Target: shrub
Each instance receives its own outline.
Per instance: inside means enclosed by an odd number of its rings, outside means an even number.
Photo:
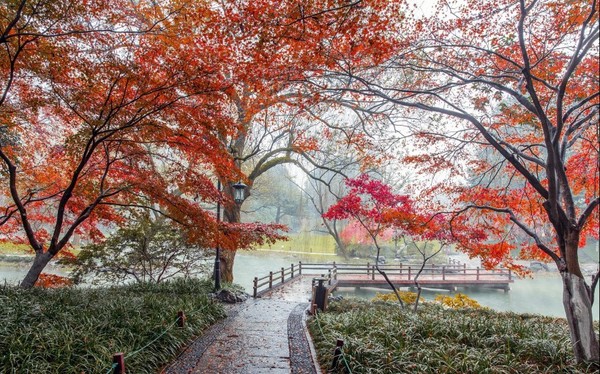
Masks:
[[[398,302],[396,295],[392,292],[390,293],[376,293],[376,296],[371,300],[375,302],[381,301],[384,302]],[[407,304],[414,304],[417,298],[417,294],[413,292],[405,291],[398,291],[399,294],[402,301]],[[419,302],[423,302],[423,298],[420,298]]]
[[[70,278],[58,275],[46,273],[42,273],[39,277],[35,284],[36,287],[47,288],[56,288],[72,286],[73,282]]]
[[[457,293],[454,297],[443,295],[437,295],[434,300],[444,306],[454,309],[469,308],[474,308],[476,309],[481,308],[481,305],[475,300],[461,293]]]
[[[61,259],[61,263],[73,267],[73,278],[76,284],[85,281],[97,284],[124,284],[132,281],[161,283],[166,280],[179,277],[193,278],[208,273],[210,266],[206,264],[207,252],[195,244],[190,243],[183,228],[161,216],[156,217],[149,212],[130,212],[127,226],[120,228],[103,242],[90,244],[83,247],[77,255]]]

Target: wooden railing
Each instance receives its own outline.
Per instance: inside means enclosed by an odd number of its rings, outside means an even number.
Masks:
[[[377,270],[377,265],[368,263],[364,264],[326,263],[304,263],[300,262],[296,265],[292,263],[289,268],[282,268],[265,276],[254,278],[253,296],[257,297],[296,278],[301,275],[314,275],[328,278],[327,282],[330,286],[339,279],[346,279],[352,275],[368,278],[373,281],[377,279],[383,279]],[[511,269],[500,269],[486,270],[479,267],[473,268],[467,268],[465,264],[455,262],[443,265],[428,265],[423,268],[420,275],[421,280],[433,279],[444,281],[458,281],[462,280],[469,281],[504,280],[514,282]],[[421,265],[397,263],[399,264],[379,265],[379,269],[383,270],[392,281],[400,281],[413,280],[420,270]]]
[[[453,263],[445,265],[436,265],[434,264],[425,266],[421,272],[421,276],[441,276],[442,281],[451,276],[461,275],[464,278],[473,278],[476,280],[481,280],[483,276],[494,276],[500,278],[506,277],[509,281],[513,280],[512,270],[508,269],[495,269],[489,270],[478,267],[474,268],[467,268],[465,264],[459,264]],[[331,268],[336,269],[336,275],[368,275],[373,281],[378,274],[377,267],[373,264],[367,263],[366,265],[360,264],[338,264],[334,262],[330,264],[308,263],[302,264],[303,274],[319,274],[323,275],[324,273],[314,273],[309,270],[325,271]],[[407,265],[399,262],[399,264],[379,265],[379,269],[383,270],[389,276],[411,279],[418,274],[422,265]]]
[[[282,268],[274,272],[272,271],[267,275],[260,278],[255,277],[253,281],[253,297],[255,298],[274,288],[286,283],[299,276],[302,275],[302,266],[301,262],[297,265],[293,264],[288,268]]]
[[[465,264],[459,264],[437,265],[433,264],[424,267],[421,273],[422,276],[427,275],[437,275],[446,276],[459,274],[476,277],[484,275],[494,275],[500,277],[506,277],[511,281],[513,277],[511,269],[497,269],[487,270],[479,267],[471,268],[467,268]],[[366,265],[360,264],[338,264],[334,262],[329,264],[307,263],[301,264],[304,274],[319,274],[324,275],[323,271],[334,268],[338,274],[365,274],[370,275],[372,279],[378,274],[377,267],[373,264],[367,263]],[[379,269],[383,270],[389,275],[406,275],[409,279],[417,274],[422,265],[408,265],[400,263],[391,265],[379,265]],[[309,272],[313,270],[318,272]]]

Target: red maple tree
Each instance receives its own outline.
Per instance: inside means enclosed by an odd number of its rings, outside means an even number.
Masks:
[[[359,224],[369,236],[376,249],[376,256],[375,265],[377,270],[385,279],[396,295],[400,305],[404,306],[397,289],[387,276],[384,270],[379,267],[379,260],[381,249],[379,242],[386,232],[393,231],[396,236],[409,238],[414,241],[425,240],[449,241],[451,237],[449,231],[444,228],[441,216],[437,215],[428,216],[420,211],[414,201],[408,195],[395,194],[389,185],[364,174],[356,178],[345,180],[349,189],[345,196],[342,197],[322,216],[327,219],[342,219],[353,220]]]

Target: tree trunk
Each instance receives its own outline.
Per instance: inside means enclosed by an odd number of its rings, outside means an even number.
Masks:
[[[223,248],[220,252],[220,263],[221,281],[228,283],[232,283],[234,278],[233,277],[233,269],[236,252],[235,250],[223,250]]]
[[[220,252],[220,263],[221,279],[223,282],[232,283],[234,278],[233,273],[233,269],[235,257],[237,250],[222,250]],[[223,217],[225,222],[236,223],[241,222],[240,217],[241,205],[237,204],[227,205],[223,207]],[[224,189],[225,193],[232,197],[233,197],[233,191],[230,185],[226,185]],[[251,195],[249,191],[250,187],[245,190],[245,197]]]
[[[570,330],[570,334],[575,358],[578,363],[583,362],[594,362],[599,363],[599,344],[598,337],[594,331],[593,327],[592,306],[589,289],[583,278],[567,272],[561,272],[563,283],[563,303]]]
[[[33,287],[37,281],[40,275],[53,256],[47,252],[40,254],[36,254],[33,263],[27,273],[25,277],[22,281],[20,285],[21,288],[29,289]]]
[[[339,237],[340,236],[335,235],[334,238],[335,241],[337,245],[339,251],[338,255],[340,254],[345,258],[343,259],[348,260],[348,254],[346,245],[343,242]]]

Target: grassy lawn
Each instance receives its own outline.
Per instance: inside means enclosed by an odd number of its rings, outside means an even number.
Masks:
[[[443,309],[440,305],[430,304],[424,305],[418,313],[400,310],[398,304],[349,299],[330,304],[330,309],[309,320],[309,327],[322,368],[328,369],[332,362],[336,339],[344,339],[343,359],[339,361],[337,372],[385,374],[400,373],[589,373],[598,371],[584,365],[574,365],[566,320],[541,316],[498,312],[487,309]]]
[[[209,326],[224,316],[222,306],[211,302],[207,295],[212,289],[212,283],[205,281],[175,281],[161,285],[138,284],[121,287],[101,288],[75,288],[23,290],[11,287],[0,287],[0,373],[110,373],[113,353],[124,352],[127,373],[156,373],[166,364],[172,360],[183,346]],[[186,326],[181,328],[176,325],[178,310],[184,311],[187,317]]]
[[[9,242],[4,242],[0,241],[0,255],[24,255],[28,254],[33,256],[33,252],[30,246],[23,244],[16,244]]]

